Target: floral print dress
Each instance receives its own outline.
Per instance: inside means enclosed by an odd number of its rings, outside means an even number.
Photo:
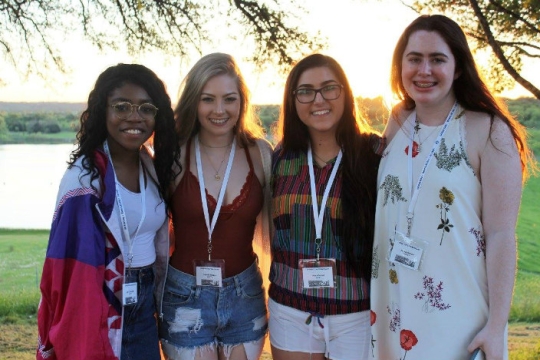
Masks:
[[[468,359],[467,347],[477,333],[486,324],[488,313],[488,299],[484,234],[481,222],[481,185],[467,159],[465,136],[465,117],[462,109],[458,106],[426,170],[414,209],[410,237],[422,252],[417,271],[403,265],[408,261],[396,262],[397,256],[390,260],[389,254],[396,242],[401,242],[397,232],[407,234],[407,216],[412,188],[416,187],[419,175],[442,127],[432,127],[420,124],[414,128],[415,111],[405,122],[383,154],[378,175],[378,196],[376,212],[376,224],[373,255],[371,291],[372,352],[374,359],[387,360],[453,360]],[[408,154],[411,137],[415,131],[412,164],[412,187],[408,179]]]

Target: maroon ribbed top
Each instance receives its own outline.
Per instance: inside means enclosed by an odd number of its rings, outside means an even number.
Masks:
[[[250,169],[240,193],[231,204],[222,205],[221,210],[212,235],[212,259],[225,259],[225,277],[234,276],[252,265],[256,257],[252,245],[253,235],[256,223],[256,218],[263,206],[263,194],[262,187],[253,170],[253,165],[248,149],[244,148]],[[175,250],[170,259],[170,264],[177,269],[190,274],[194,274],[193,260],[207,260],[208,231],[205,223],[197,177],[189,171],[190,167],[190,156],[191,140],[186,145],[186,172],[180,181],[173,195],[173,218],[175,238]],[[212,218],[217,202],[215,198],[206,192],[210,219]]]

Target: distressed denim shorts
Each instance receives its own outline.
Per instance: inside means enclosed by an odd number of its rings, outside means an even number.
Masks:
[[[196,286],[194,276],[180,271],[169,265],[163,299],[163,317],[159,323],[159,335],[164,345],[164,351],[171,345],[177,348],[198,348],[210,345],[225,346],[231,346],[262,340],[267,333],[267,314],[262,276],[256,261],[251,266],[239,274],[225,279],[222,287]]]
[[[121,360],[160,360],[159,343],[156,316],[155,318],[156,309],[154,297],[154,273],[151,265],[146,267],[137,269],[126,269],[125,282],[137,282],[138,300],[136,304],[128,305],[124,306],[123,315],[123,324],[122,341]]]

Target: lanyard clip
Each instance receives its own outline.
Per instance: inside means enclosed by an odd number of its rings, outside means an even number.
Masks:
[[[320,253],[322,240],[321,238],[317,238],[315,239],[316,249],[316,254],[317,262],[319,262],[320,258]]]
[[[412,212],[408,212],[407,215],[407,237],[410,237],[412,225],[413,217],[414,216]]]
[[[212,243],[210,239],[209,238],[208,247],[207,245],[208,257],[208,261],[211,261],[212,244]]]

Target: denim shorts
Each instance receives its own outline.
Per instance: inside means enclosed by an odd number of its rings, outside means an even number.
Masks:
[[[258,341],[266,335],[267,329],[267,314],[262,276],[256,262],[238,275],[223,279],[223,287],[195,286],[195,276],[180,271],[169,265],[163,299],[163,316],[159,323],[159,335],[163,343],[179,348],[194,348],[210,345],[229,346]]]
[[[152,266],[148,266],[140,269],[126,269],[124,282],[137,282],[138,299],[137,303],[123,306],[123,324],[122,339],[121,360],[161,360],[159,347],[158,330],[157,332],[156,310],[154,294],[154,274]]]

